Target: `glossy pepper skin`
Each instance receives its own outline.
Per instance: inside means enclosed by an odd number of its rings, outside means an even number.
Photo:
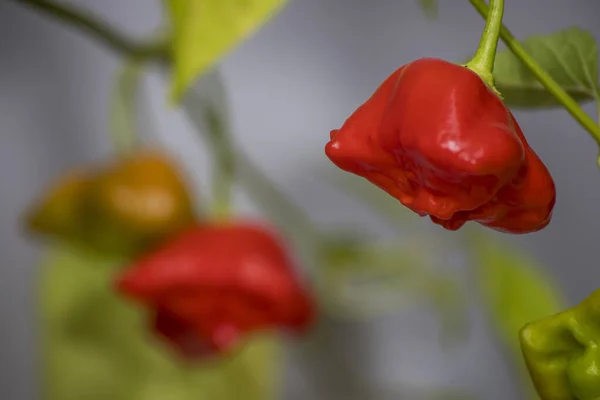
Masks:
[[[26,215],[26,224],[30,232],[74,243],[102,252],[129,255],[139,253],[192,224],[194,217],[191,200],[184,183],[177,170],[165,156],[154,150],[145,150],[115,160],[110,163],[70,173],[60,179],[37,201]]]
[[[153,311],[153,330],[183,356],[189,358],[200,358],[233,350],[240,340],[255,331],[271,329],[281,329],[303,333],[312,323],[315,311],[311,296],[295,275],[292,263],[282,243],[270,229],[260,224],[239,221],[219,224],[197,225],[179,234],[159,248],[136,261],[118,277],[116,287],[120,293],[145,305]]]
[[[400,67],[381,84],[368,100],[349,117],[340,129],[332,131],[325,152],[329,159],[340,168],[365,178],[399,200],[404,205],[421,216],[429,215],[433,222],[449,230],[457,230],[470,220],[496,230],[516,234],[538,231],[549,224],[555,202],[555,186],[548,170],[528,144],[511,112],[479,76],[468,68],[437,59],[423,58]]]
[[[531,377],[542,400],[596,400],[600,397],[600,288],[578,305],[558,314],[526,325],[520,332],[520,338],[521,348]]]

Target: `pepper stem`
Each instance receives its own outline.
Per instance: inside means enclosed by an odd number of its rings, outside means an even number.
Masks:
[[[215,160],[213,164],[214,171],[213,174],[213,192],[214,200],[212,210],[212,215],[214,219],[221,220],[225,220],[230,217],[232,205],[232,194],[233,184],[235,180],[235,159],[228,136],[222,130],[217,130],[210,133],[213,139],[214,153]]]
[[[213,104],[206,104],[204,112],[205,121],[207,126],[207,134],[212,150],[214,156],[213,167],[213,203],[211,213],[213,219],[222,221],[227,220],[230,216],[232,205],[232,192],[234,183],[236,179],[236,167],[235,156],[226,123],[216,110]]]
[[[114,150],[118,153],[123,154],[127,154],[137,145],[138,139],[137,109],[137,105],[143,62],[138,57],[134,57],[127,61],[117,77],[111,102],[109,116],[111,138]]]
[[[465,66],[480,76],[487,86],[500,96],[500,94],[495,85],[493,74],[494,65],[500,33],[504,11],[504,0],[490,0],[490,6],[483,33],[477,50],[474,56]]]

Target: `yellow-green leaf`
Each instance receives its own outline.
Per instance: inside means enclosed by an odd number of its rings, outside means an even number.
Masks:
[[[578,102],[587,102],[598,98],[598,50],[594,37],[587,31],[575,27],[546,35],[535,35],[524,40],[522,44],[529,55]],[[497,88],[503,96],[506,104],[511,107],[532,109],[541,108],[557,107],[561,104],[545,89],[519,59],[509,50],[504,50],[497,53],[494,70],[494,76]]]
[[[486,314],[499,334],[501,340],[513,353],[513,358],[523,378],[523,384],[527,385],[528,394],[534,393],[533,386],[529,380],[521,353],[519,341],[519,331],[525,324],[556,313],[563,309],[566,302],[563,298],[561,290],[550,274],[531,257],[499,241],[496,241],[478,232],[474,239],[472,250],[476,267],[479,290],[483,299],[483,305]]]
[[[47,400],[185,400],[207,399],[216,400],[267,400],[276,398],[280,350],[280,342],[269,336],[254,337],[235,357],[221,359],[210,363],[187,366],[182,365],[165,346],[149,332],[145,314],[115,294],[111,288],[112,277],[123,264],[123,260],[104,257],[70,247],[56,247],[51,250],[43,262],[40,291],[41,315],[40,334],[43,356],[43,398]]]
[[[438,15],[438,0],[419,0],[419,3],[423,12],[426,16],[427,18],[432,19],[436,19]]]
[[[193,84],[197,77],[206,72],[222,57],[237,44],[249,36],[276,13],[286,2],[286,0],[167,0],[167,8],[170,15],[173,35],[172,50],[174,65],[174,75],[172,85],[172,99],[178,101],[186,90]]]

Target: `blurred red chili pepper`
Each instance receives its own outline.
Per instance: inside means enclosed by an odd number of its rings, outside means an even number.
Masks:
[[[293,272],[293,264],[284,247],[276,235],[263,225],[246,222],[234,222],[226,224],[197,225],[176,236],[161,247],[140,259],[118,277],[117,290],[154,310],[154,331],[170,342],[182,355],[193,358],[226,351],[232,348],[246,335],[254,331],[278,328],[302,333],[310,326],[315,312],[311,297]]]
[[[528,144],[511,112],[479,76],[468,68],[437,59],[423,58],[402,66],[384,81],[369,99],[350,116],[339,130],[333,130],[325,151],[330,160],[340,168],[365,178],[390,194],[421,216],[430,215],[432,221],[450,230],[457,230],[468,221],[474,221],[497,230],[512,233],[527,233],[543,229],[550,221],[555,201],[555,187],[552,177],[545,166]]]

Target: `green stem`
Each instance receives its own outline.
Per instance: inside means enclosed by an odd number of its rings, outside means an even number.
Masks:
[[[137,112],[138,93],[143,62],[135,58],[128,60],[118,75],[113,91],[113,97],[110,106],[110,130],[114,149],[119,153],[124,154],[128,153],[136,146],[138,139]]]
[[[321,242],[321,234],[314,225],[310,216],[295,203],[284,193],[276,187],[269,177],[264,174],[246,155],[238,151],[236,157],[239,167],[239,175],[247,193],[256,203],[263,206],[262,212],[278,223],[282,230],[287,230],[289,237],[296,237],[295,243],[308,239],[312,242],[307,245],[312,247],[313,244]]]
[[[502,25],[500,31],[500,37],[506,45],[513,53],[530,71],[535,76],[545,89],[557,99],[573,117],[594,139],[600,146],[600,127],[558,83],[552,79],[552,77],[541,68],[531,56],[530,57],[518,41],[506,27]],[[483,0],[468,0],[484,18],[487,18],[489,10],[488,7]]]
[[[222,220],[226,219],[230,216],[232,204],[232,191],[235,180],[235,156],[229,134],[221,119],[213,108],[211,106],[204,108],[204,116],[207,127],[207,137],[214,153],[214,170],[212,179],[213,189],[213,206],[211,212],[211,216],[217,220]]]
[[[229,138],[229,134],[222,116],[220,116],[214,104],[208,102],[197,91],[191,90],[183,100],[183,109],[186,115],[197,129],[203,133],[216,157],[222,160],[217,168],[220,172],[215,171],[214,180],[214,192],[222,194],[215,196],[215,205],[212,212],[222,216],[227,213],[224,204],[228,203],[226,195],[227,186],[236,176],[244,186],[245,191],[254,202],[262,208],[262,212],[270,219],[274,220],[277,225],[293,238],[294,243],[303,242],[305,238],[310,238],[317,242],[317,231],[311,222],[310,218],[266,177],[262,173],[251,160],[233,146]],[[199,113],[200,110],[205,110],[208,114]],[[226,160],[230,160],[231,164],[227,164]],[[205,129],[208,121],[208,129]]]
[[[484,29],[479,46],[474,56],[466,65],[466,67],[477,73],[488,86],[498,94],[500,94],[495,87],[493,75],[493,71],[498,42],[501,28],[504,11],[504,0],[490,0],[490,10],[487,16]]]
[[[168,55],[168,48],[164,42],[141,43],[136,43],[119,33],[112,27],[99,20],[89,12],[49,0],[8,0],[48,15],[65,22],[71,26],[82,31],[91,37],[105,45],[111,49],[128,57],[134,57],[143,59],[154,58],[166,58]]]

